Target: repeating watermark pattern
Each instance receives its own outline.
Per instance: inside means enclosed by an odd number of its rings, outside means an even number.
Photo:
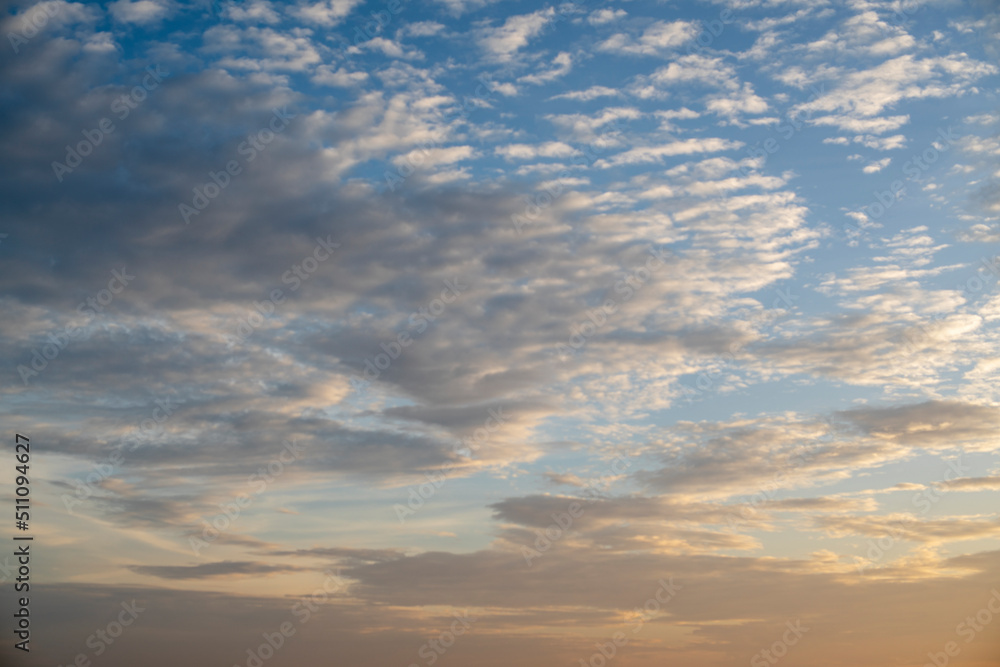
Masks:
[[[223,169],[208,172],[209,180],[193,188],[193,195],[189,204],[183,202],[178,205],[179,214],[186,224],[190,224],[192,216],[200,215],[231,183],[233,178],[243,172],[245,165],[254,161],[274,140],[278,134],[282,133],[297,115],[287,111],[287,106],[280,109],[273,109],[271,118],[265,127],[249,134],[237,147],[237,153],[242,157],[242,161],[236,159],[228,160]]]
[[[938,128],[935,140],[922,152],[914,154],[903,164],[902,171],[906,179],[896,179],[889,183],[888,189],[873,191],[874,199],[859,209],[862,216],[851,216],[862,221],[860,227],[845,222],[843,229],[849,238],[854,239],[859,236],[866,236],[865,228],[874,225],[869,221],[879,219],[903,197],[907,181],[922,183],[921,176],[930,169],[932,165],[960,139],[961,135],[955,134],[953,125],[946,128]]]
[[[970,643],[992,622],[994,614],[1000,614],[1000,592],[995,588],[990,591],[991,595],[985,606],[978,610],[974,616],[969,616],[955,627],[955,633],[965,640],[966,644]],[[924,667],[946,667],[952,659],[961,653],[961,648],[956,641],[948,641],[940,652],[928,652],[929,662],[925,663]],[[993,603],[997,603],[995,608]]]
[[[585,514],[584,503],[591,503],[605,496],[601,489],[606,487],[607,483],[621,475],[632,464],[620,453],[614,458],[610,468],[610,472],[603,474],[582,489],[582,493],[587,497],[577,500],[572,500],[568,505],[565,512],[558,512],[551,514],[553,521],[543,530],[535,530],[536,538],[533,548],[522,544],[521,553],[526,563],[529,568],[533,566],[533,562],[545,553],[570,530],[575,521]],[[619,464],[623,465],[622,469],[618,469]]]
[[[94,471],[88,474],[84,480],[76,480],[76,487],[73,494],[62,494],[61,499],[67,511],[72,515],[74,507],[81,504],[94,495],[99,485],[114,474],[123,464],[125,459],[122,452],[130,442],[130,450],[162,433],[164,423],[177,410],[170,396],[165,399],[156,399],[151,417],[141,420],[137,426],[122,434],[116,447],[103,461],[93,464]]]
[[[673,582],[672,576],[667,580],[659,579],[660,586],[653,595],[640,607],[636,607],[632,613],[632,618],[627,622],[634,623],[631,629],[633,635],[637,634],[644,626],[648,622],[662,615],[662,608],[673,599],[682,586]],[[604,667],[617,656],[619,650],[629,643],[630,637],[623,631],[616,631],[609,641],[597,644],[597,650],[588,657],[579,659],[580,667]]]
[[[407,328],[398,332],[393,341],[380,343],[383,352],[364,358],[365,369],[360,375],[356,373],[351,377],[350,382],[353,388],[359,391],[366,389],[370,383],[378,379],[391,365],[397,358],[443,314],[447,306],[453,303],[469,287],[461,282],[461,278],[444,279],[444,287],[439,296],[410,314],[407,320]]]
[[[682,585],[674,583],[672,575],[666,580],[661,579],[657,582],[661,585],[656,591],[641,607],[637,607],[632,610],[629,622],[634,624],[631,629],[632,634],[636,634],[643,628],[646,623],[663,615],[662,607],[671,601],[679,590],[683,589]],[[667,597],[661,597],[661,593]]]
[[[467,633],[474,622],[479,619],[475,616],[471,616],[466,609],[461,612],[454,614],[454,619],[447,630],[442,631],[438,636],[429,640],[418,649],[418,655],[426,665],[431,666],[454,645],[458,638]],[[408,667],[420,667],[420,663],[411,663]]]
[[[921,350],[938,339],[933,335],[932,324],[943,320],[955,313],[936,313],[915,326],[909,328],[896,337],[894,342],[898,345],[903,345],[906,353],[911,354]],[[961,291],[964,302],[970,302],[973,296],[984,290],[987,286],[986,280],[995,280],[1000,277],[1000,255],[991,258],[986,257],[980,258],[980,264],[976,267],[975,272],[955,288]]]
[[[865,559],[854,555],[855,564],[860,575],[882,560],[885,556],[904,536],[907,530],[915,524],[917,520],[915,516],[909,515],[895,521],[887,534],[879,537],[877,541],[872,539],[867,540],[868,548]],[[940,501],[942,494],[931,486],[913,494],[911,498],[911,504],[918,509],[921,515],[925,515],[931,510],[932,506]],[[970,468],[962,465],[961,459],[947,462],[948,468],[944,473],[943,480],[948,481],[964,476],[969,472]]]
[[[702,29],[696,37],[685,48],[686,55],[690,55],[694,54],[703,55],[708,54],[707,50],[725,30],[726,26],[730,25],[736,21],[738,17],[734,16],[732,8],[726,8],[720,11],[718,18],[707,21],[700,20],[696,21],[701,25]]]
[[[208,520],[202,519],[201,537],[189,536],[189,545],[196,556],[200,556],[205,549],[233,526],[244,510],[252,505],[256,497],[265,492],[271,484],[285,472],[287,466],[300,459],[305,446],[293,440],[285,440],[281,453],[247,477],[246,484],[251,491],[237,494],[233,500],[218,505],[222,512]]]
[[[908,29],[914,22],[910,19],[926,4],[921,0],[902,0],[889,4],[885,9],[893,12],[879,22],[878,27],[884,38],[897,37],[893,30]]]
[[[422,166],[433,148],[439,148],[444,142],[444,137],[437,139],[419,143],[397,160],[395,170],[386,169],[383,174],[387,186],[392,193]],[[449,111],[440,121],[443,125],[448,126],[455,122],[468,122],[472,107],[487,106],[495,99],[492,91],[497,86],[487,75],[481,74],[474,79],[479,83],[471,95],[464,95],[459,106]]]
[[[408,487],[408,498],[405,505],[396,503],[393,507],[398,519],[401,524],[405,523],[406,519],[423,507],[428,500],[434,496],[447,480],[450,474],[460,466],[457,462],[442,467],[438,470],[425,472],[426,483]],[[496,408],[487,409],[488,416],[484,421],[482,426],[475,429],[472,435],[464,439],[454,447],[454,453],[466,458],[471,458],[473,454],[491,439],[492,435],[504,425],[511,416],[504,414],[503,406]]]
[[[52,161],[53,171],[58,181],[62,182],[65,175],[73,172],[103,142],[106,137],[115,131],[116,127],[113,121],[107,117],[102,117],[94,129],[82,129],[83,139],[74,146],[67,145],[64,162]],[[127,95],[121,95],[110,104],[110,111],[116,115],[119,121],[124,121],[137,106],[147,98],[150,92],[156,89],[171,72],[164,71],[159,64],[146,67],[147,73],[140,85],[134,86]]]
[[[139,606],[134,598],[131,602],[120,602],[121,609],[118,613],[116,619],[111,621],[103,628],[98,629],[88,637],[85,643],[88,648],[92,649],[94,658],[102,656],[123,634],[125,629],[132,626],[146,608]],[[92,661],[88,654],[82,652],[77,654],[73,660],[65,667],[90,667]]]
[[[763,649],[753,656],[750,661],[751,667],[767,667],[775,664],[788,653],[790,647],[795,646],[810,628],[802,626],[801,621],[797,619],[793,622],[786,621],[786,629],[780,639],[775,641],[769,648]]]
[[[63,5],[58,2],[43,2],[34,5],[20,16],[19,27],[12,32],[8,32],[7,37],[15,54],[19,54],[22,46],[39,34],[53,18],[59,14],[59,10]]]
[[[332,242],[330,234],[324,239],[318,236],[312,253],[285,271],[281,277],[282,284],[289,285],[289,292],[296,292],[310,277],[340,246],[340,244]],[[235,329],[235,337],[230,337],[231,342],[243,343],[259,328],[276,313],[277,306],[286,300],[285,292],[280,287],[271,290],[267,298],[254,302],[254,310],[250,310],[246,316],[238,320]]]
[[[288,620],[281,622],[275,631],[262,633],[264,641],[256,647],[246,648],[247,659],[241,664],[237,662],[233,667],[260,667],[274,656],[298,630],[298,626],[304,625],[319,611],[320,605],[326,603],[333,594],[346,587],[346,582],[338,574],[327,570],[323,571],[327,576],[323,583],[322,587],[318,587],[309,595],[297,601],[290,610],[295,622]]]
[[[645,262],[634,269],[614,285],[615,294],[620,296],[620,302],[618,297],[605,299],[600,306],[587,310],[587,319],[570,326],[571,332],[567,342],[557,344],[555,349],[561,359],[565,360],[582,349],[591,337],[597,333],[609,320],[610,316],[616,313],[621,305],[631,300],[635,294],[650,282],[655,271],[667,263],[667,258],[673,255],[668,250],[649,248]]]
[[[28,387],[29,379],[39,375],[67,347],[70,342],[85,334],[84,327],[68,325],[63,330],[47,334],[48,343],[42,345],[40,352],[36,347],[31,349],[32,356],[27,365],[21,363],[16,369],[24,385]],[[110,305],[114,298],[122,292],[135,277],[127,272],[127,267],[111,270],[111,277],[106,288],[80,302],[75,312],[88,318],[87,324]]]
[[[510,216],[511,222],[517,234],[522,234],[525,226],[533,224],[538,221],[542,214],[564,195],[568,192],[568,185],[574,182],[572,170],[567,167],[560,170],[556,178],[546,183],[541,192],[527,197],[526,206],[520,213],[515,213]],[[574,167],[590,167],[603,157],[600,153],[607,151],[610,144],[607,140],[613,133],[619,130],[620,119],[616,118],[610,119],[607,124],[613,129],[605,131],[598,139],[583,147],[574,147],[577,152],[570,161]]]
[[[369,12],[372,18],[361,25],[355,25],[352,34],[353,42],[343,42],[338,46],[342,56],[346,59],[351,59],[350,48],[356,48],[365,43],[380,36],[391,23],[393,17],[399,14],[404,8],[403,0],[386,0],[385,9]]]
[[[737,355],[746,347],[746,343],[733,342],[723,357],[723,364],[701,371],[695,381],[694,387],[683,382],[678,386],[689,404],[696,397],[710,392],[717,389],[716,382],[713,377],[719,375],[729,368],[738,364]],[[746,320],[749,324],[755,325],[761,323],[766,323],[775,319],[774,312],[779,311],[787,312],[795,307],[795,303],[800,297],[793,295],[790,289],[774,289],[773,294],[777,295],[769,309],[765,308],[755,312],[753,316]]]
[[[789,470],[797,469],[813,460],[813,455],[808,452],[798,452],[788,458],[784,465],[774,473],[770,481],[763,485],[754,493],[743,499],[738,512],[728,512],[727,517],[727,523],[730,528],[737,528],[744,525],[754,518],[758,508],[773,500],[778,491],[782,488],[784,483],[787,479]]]
[[[776,137],[772,136],[746,147],[746,155],[750,158],[751,162],[743,164],[737,172],[743,178],[750,176],[752,171],[763,167],[769,156],[778,152],[783,145]],[[806,125],[805,121],[811,120],[813,111],[809,108],[799,113],[792,109],[785,112],[775,127],[775,132],[779,133],[782,140],[786,142],[802,130]],[[811,87],[812,93],[806,104],[813,102],[826,93],[823,83]]]

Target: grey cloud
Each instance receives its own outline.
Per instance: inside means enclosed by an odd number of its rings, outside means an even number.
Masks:
[[[305,571],[309,569],[288,565],[272,565],[264,563],[223,561],[222,562],[185,566],[129,565],[128,569],[136,573],[164,579],[177,580],[182,580],[237,576],[242,577],[254,577],[291,572]]]

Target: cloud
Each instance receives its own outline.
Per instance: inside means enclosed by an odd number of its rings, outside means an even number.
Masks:
[[[591,12],[588,16],[587,21],[592,25],[602,25],[623,19],[628,13],[621,9],[602,9]]]
[[[675,49],[691,41],[700,31],[700,26],[692,22],[686,21],[656,21],[647,27],[637,36],[631,36],[624,33],[616,33],[596,46],[598,50],[622,55],[637,56],[657,56]]]
[[[886,158],[870,163],[863,168],[862,171],[867,174],[876,173],[882,170],[891,163],[891,158]]]
[[[988,477],[974,477],[960,478],[939,482],[938,486],[943,489],[950,491],[968,491],[991,490],[1000,490],[1000,477],[994,476]]]
[[[133,23],[141,25],[148,25],[158,23],[168,16],[171,10],[170,4],[161,0],[117,0],[108,5],[108,10],[117,21],[125,23]]]
[[[471,146],[452,146],[438,148],[418,149],[392,159],[395,164],[416,164],[427,167],[431,167],[451,164],[472,158],[477,154]]]
[[[539,157],[559,158],[571,156],[579,152],[568,144],[561,142],[545,142],[537,144],[512,144],[495,147],[495,153],[509,160],[520,159],[535,159]]]
[[[961,446],[968,451],[985,451],[992,446],[996,426],[1000,421],[1000,409],[993,406],[969,404],[956,401],[929,401],[924,403],[880,408],[858,408],[837,413],[839,417],[864,433],[884,442],[896,443],[907,447],[940,448]]]
[[[546,26],[552,21],[555,14],[553,8],[549,8],[528,14],[519,15],[508,17],[502,26],[482,29],[478,41],[481,47],[494,58],[502,62],[511,60],[519,50],[528,45],[530,40],[541,33]]]
[[[593,86],[585,90],[565,93],[554,96],[549,99],[566,99],[582,101],[589,101],[603,97],[617,97],[623,93],[615,89],[604,86]]]
[[[955,624],[996,580],[996,516],[955,506],[920,519],[898,510],[915,492],[995,490],[997,344],[1000,301],[970,242],[989,241],[997,142],[988,131],[988,62],[979,43],[942,24],[940,39],[916,32],[910,47],[891,24],[883,38],[867,7],[847,8],[848,24],[828,21],[832,11],[759,3],[742,54],[724,40],[690,55],[686,24],[560,7],[514,16],[504,4],[449,2],[345,51],[335,37],[368,20],[353,3],[251,3],[187,12],[180,34],[168,15],[142,29],[75,5],[0,67],[14,104],[0,129],[6,226],[0,235],[0,353],[11,362],[2,391],[8,427],[46,444],[51,466],[36,481],[39,498],[51,505],[89,493],[72,514],[50,511],[50,555],[62,576],[103,585],[40,584],[37,620],[54,638],[38,655],[57,665],[133,597],[150,611],[107,655],[121,664],[174,665],[178,641],[211,664],[230,664],[282,623],[332,566],[346,570],[347,587],[273,659],[307,667],[334,650],[344,664],[406,664],[464,608],[481,619],[448,659],[479,665],[574,664],[625,624],[669,576],[685,588],[627,649],[635,665],[662,663],[665,646],[678,663],[736,663],[770,645],[790,616],[820,628],[796,649],[803,665],[840,659],[846,636],[865,667],[899,661],[899,646],[951,641]],[[937,221],[902,225],[864,213],[873,188],[835,189],[864,179],[858,168],[894,164],[871,151],[896,150],[941,121],[932,99],[958,101],[980,132],[958,142],[960,164],[936,167],[933,192],[909,188],[904,197]],[[183,547],[243,494],[253,500],[211,545],[211,561],[191,562]],[[54,183],[52,167],[106,115],[117,125],[62,182]],[[913,532],[858,582],[857,559],[904,518]],[[121,120],[111,106],[142,82],[149,62],[172,72]],[[920,471],[965,450],[973,462],[966,478],[935,483]],[[836,223],[863,225],[865,243],[842,251]],[[107,304],[99,300],[122,266],[136,277]],[[133,438],[107,476],[84,486],[124,438]],[[779,155],[749,157],[750,144],[782,135]],[[582,510],[555,540],[551,527],[576,502]],[[808,115],[820,131],[778,135]],[[278,112],[291,118],[281,133],[261,134]],[[35,363],[43,372],[23,383],[15,368]],[[989,664],[978,644],[963,648],[963,658]],[[585,63],[592,53],[616,56],[610,68]],[[206,202],[187,225],[177,207]],[[627,470],[609,472],[611,456],[626,452]],[[403,524],[395,507],[420,506]],[[109,551],[121,567],[107,575]]]
[[[344,20],[360,2],[360,0],[326,0],[321,2],[301,2],[288,10],[294,16],[307,23],[327,27],[331,27],[341,24]]]
[[[223,561],[225,562],[209,563],[187,566],[168,566],[132,565],[128,568],[136,573],[171,580],[183,580],[228,577],[257,577],[283,573],[304,571],[305,568],[283,565],[272,565],[263,563]]]
[[[275,10],[273,4],[267,0],[251,0],[253,1],[239,4],[232,2],[226,4],[223,11],[227,17],[234,21],[249,22],[257,22],[270,24],[274,24],[280,22],[281,18]]]
[[[584,143],[597,142],[599,132],[603,141],[608,142],[613,140],[619,120],[639,119],[643,115],[638,109],[631,107],[608,107],[593,115],[577,114],[551,114],[544,117],[572,140]]]
[[[538,85],[550,82],[567,74],[572,68],[572,56],[567,52],[560,52],[553,60],[554,67],[547,71],[521,77],[519,81]]]
[[[744,145],[740,142],[718,138],[705,138],[703,139],[687,139],[656,146],[636,147],[612,156],[606,160],[599,161],[597,165],[607,167],[625,164],[637,164],[660,163],[666,157],[737,149]]]
[[[993,65],[973,59],[964,54],[919,58],[912,54],[902,55],[887,60],[873,67],[844,73],[833,90],[823,93],[813,100],[796,105],[794,109],[797,113],[841,112],[834,117],[822,117],[822,124],[834,124],[845,129],[856,128],[855,131],[887,131],[898,128],[906,116],[876,117],[904,100],[961,96],[972,82],[998,71]]]

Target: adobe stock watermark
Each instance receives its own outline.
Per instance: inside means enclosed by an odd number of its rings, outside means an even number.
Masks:
[[[632,629],[632,635],[637,634],[644,626],[648,622],[662,615],[662,607],[669,603],[684,586],[674,583],[672,575],[668,581],[659,579],[660,586],[653,595],[640,607],[636,607],[632,613],[636,616]],[[604,667],[617,655],[619,650],[628,644],[630,638],[622,630],[613,634],[610,641],[597,644],[597,650],[586,659],[579,659],[580,667]]]
[[[438,319],[445,311],[447,306],[453,303],[469,287],[461,283],[461,278],[443,279],[444,288],[439,296],[409,315],[406,329],[398,332],[394,340],[380,343],[381,352],[364,359],[365,370],[360,374],[354,373],[350,380],[352,387],[359,392],[367,388],[370,383],[378,379],[404,351]]]
[[[955,633],[964,639],[966,644],[971,643],[992,621],[995,614],[1000,614],[1000,591],[993,587],[990,597],[982,608],[978,610],[974,616],[969,616],[956,626]],[[961,652],[961,648],[956,641],[948,641],[940,652],[928,652],[929,662],[925,663],[924,667],[945,667],[950,663],[951,659],[958,656]]]
[[[25,12],[13,18],[20,18],[20,27],[6,34],[14,54],[19,54],[21,47],[40,33],[53,17],[58,15],[61,4],[57,2],[47,2],[43,1],[35,4]]]
[[[878,26],[883,38],[889,38],[897,36],[890,28],[904,29],[910,26],[912,22],[910,19],[923,7],[924,3],[920,0],[901,0],[884,7],[892,12],[885,21],[879,21]]]
[[[544,211],[551,207],[568,191],[565,183],[572,182],[572,171],[568,168],[564,168],[558,173],[558,177],[545,185],[541,192],[526,197],[526,205],[522,212],[511,214],[510,219],[515,231],[519,235],[523,233],[523,228],[538,221]],[[577,148],[578,154],[571,158],[571,164],[576,167],[591,167],[603,156],[598,154],[608,149],[604,146],[600,145],[603,140],[619,130],[620,119],[616,117],[612,119],[607,123],[612,129],[605,130],[598,139],[581,148]]]
[[[281,452],[264,466],[259,467],[256,472],[248,476],[246,483],[251,491],[237,494],[233,500],[218,505],[222,511],[210,520],[202,519],[201,537],[189,536],[189,545],[196,556],[202,556],[201,552],[233,526],[244,510],[251,505],[256,497],[265,492],[272,483],[285,472],[287,466],[300,459],[305,446],[291,440],[284,440]]]
[[[74,146],[67,145],[64,163],[53,161],[52,168],[58,182],[62,182],[65,175],[73,172],[104,140],[106,136],[114,132],[117,127],[109,117],[102,117],[95,128],[82,131],[83,139]],[[119,121],[124,121],[137,106],[147,98],[150,92],[156,89],[171,72],[164,71],[159,64],[145,68],[147,73],[141,84],[134,86],[128,94],[119,96],[110,104],[110,111],[116,115]]]
[[[740,507],[738,516],[734,512],[727,513],[727,520],[729,528],[736,528],[745,524],[756,516],[757,508],[773,500],[778,490],[782,489],[782,484],[787,478],[787,470],[792,469],[797,469],[813,460],[813,456],[807,452],[801,452],[789,457],[780,469],[775,472],[770,481],[750,496],[745,498]]]
[[[435,472],[425,472],[426,481],[418,486],[409,486],[406,506],[398,503],[392,506],[401,524],[405,523],[406,519],[423,507],[428,500],[434,496],[447,480],[449,475],[459,466],[458,462],[444,466]],[[493,434],[499,430],[512,417],[504,414],[503,406],[496,408],[489,408],[487,412],[488,416],[484,421],[482,426],[475,429],[471,435],[461,441],[461,449],[457,443],[454,449],[456,454],[468,458],[490,440]]]
[[[753,656],[750,661],[751,667],[766,667],[777,664],[780,659],[787,655],[789,648],[795,646],[810,628],[802,626],[801,621],[796,619],[794,623],[786,620],[786,629],[781,638],[773,643],[769,648],[763,649]]]
[[[331,234],[324,239],[318,236],[312,253],[293,265],[281,275],[282,283],[290,286],[288,291],[295,293],[319,267],[321,263],[329,259],[340,244],[331,241]],[[254,301],[254,310],[250,310],[246,316],[237,320],[235,328],[235,337],[230,338],[231,342],[243,343],[275,313],[278,305],[284,302],[286,298],[284,291],[279,287],[271,290],[267,298],[261,301]]]
[[[124,633],[125,629],[133,625],[145,608],[137,605],[136,600],[133,599],[130,603],[122,602],[116,620],[112,620],[103,628],[98,629],[88,637],[85,643],[88,648],[92,649],[95,658],[102,656],[115,641]],[[76,655],[73,661],[64,667],[90,667],[91,661],[87,653],[80,652]]]
[[[683,589],[682,585],[673,583],[673,579],[671,575],[666,581],[661,578],[658,582],[660,586],[653,595],[640,607],[634,608],[632,612],[634,617],[630,622],[635,623],[631,630],[633,634],[637,634],[646,623],[663,615],[662,607],[671,601],[676,595],[677,591]],[[661,593],[665,594],[665,598],[661,597]]]
[[[431,149],[440,147],[444,139],[439,139],[418,144],[395,162],[396,170],[385,170],[383,175],[389,190],[393,192],[423,165]],[[471,96],[465,95],[457,109],[448,113],[440,122],[446,126],[456,121],[467,121],[470,114],[470,107],[487,105],[495,98],[491,89],[496,85],[484,73],[475,78],[479,83]]]
[[[429,640],[418,649],[418,655],[428,666],[432,665],[454,645],[458,638],[466,634],[477,619],[475,616],[471,616],[466,609],[460,614],[455,612],[454,619],[448,629],[443,631],[436,637]],[[419,663],[411,663],[408,667],[420,667]]]
[[[596,481],[589,484],[583,489],[582,493],[590,497],[578,500],[574,499],[568,505],[565,512],[558,512],[551,514],[553,521],[543,530],[535,530],[536,537],[534,548],[522,545],[521,550],[522,556],[529,568],[533,566],[533,561],[537,559],[550,550],[554,543],[560,540],[570,529],[576,520],[583,516],[585,509],[583,503],[593,502],[603,497],[601,491],[597,489],[598,484],[603,485],[620,475],[632,464],[620,453],[614,458],[610,468],[610,473],[603,474]],[[622,464],[622,470],[618,469],[619,463]]]
[[[707,49],[714,43],[717,38],[721,36],[727,26],[735,22],[737,17],[733,15],[732,9],[726,8],[719,13],[718,18],[707,21],[701,20],[696,20],[702,27],[702,29],[692,42],[685,48],[686,55],[691,55],[695,53],[699,55],[704,55],[708,53]]]
[[[723,363],[719,366],[713,367],[701,372],[696,379],[693,387],[683,383],[678,384],[688,403],[697,397],[717,389],[716,382],[713,378],[738,363],[737,356],[746,346],[744,343],[734,342],[723,356]],[[772,320],[771,312],[776,311],[791,311],[799,297],[792,294],[791,290],[777,289],[772,292],[777,295],[770,307],[755,312],[754,316],[746,320],[750,324],[755,324]]]
[[[863,574],[866,570],[882,560],[887,553],[904,537],[907,530],[917,522],[913,516],[907,516],[894,522],[893,526],[886,535],[879,537],[877,541],[869,539],[866,560],[854,555],[855,564],[859,574]],[[911,498],[911,504],[918,509],[921,515],[925,515],[931,510],[932,506],[940,501],[943,495],[931,486],[913,494]],[[947,461],[948,468],[943,475],[943,481],[950,481],[961,477],[968,473],[970,468],[962,465],[960,457],[959,461]]]
[[[63,330],[48,334],[48,343],[42,345],[41,350],[32,347],[32,356],[27,365],[19,364],[16,369],[24,386],[28,385],[30,379],[37,376],[47,368],[50,362],[54,361],[70,342],[83,334],[83,327],[67,325]],[[127,266],[120,269],[113,269],[106,288],[80,302],[76,309],[77,314],[88,316],[88,322],[105,309],[128,285],[136,277],[127,272]]]
[[[122,453],[128,441],[132,441],[133,450],[144,441],[152,438],[162,432],[164,423],[176,410],[177,406],[172,405],[172,397],[155,400],[156,407],[152,410],[151,417],[141,420],[138,425],[122,435],[117,446],[104,461],[93,464],[94,472],[89,473],[84,480],[77,480],[73,495],[62,494],[61,499],[68,513],[74,515],[73,509],[94,495],[98,486],[105,480],[111,477],[123,464],[125,459]]]
[[[237,663],[232,667],[261,667],[276,654],[299,629],[295,625],[301,626],[308,622],[319,609],[319,605],[327,602],[333,594],[347,586],[339,574],[324,569],[325,578],[322,587],[317,587],[311,594],[303,598],[290,609],[295,621],[289,620],[284,621],[272,632],[262,633],[263,642],[255,648],[251,647],[246,650],[247,658],[242,664]]]
[[[338,47],[345,59],[350,59],[349,48],[357,47],[381,35],[386,27],[392,22],[392,18],[400,13],[403,8],[403,0],[386,0],[385,9],[369,12],[372,18],[362,25],[355,25],[353,33],[353,43],[343,43]]]
[[[907,179],[896,179],[891,182],[887,190],[874,190],[875,200],[860,208],[861,212],[870,219],[876,220],[880,218],[902,197],[902,193],[907,181],[921,183],[921,175],[928,171],[931,167],[962,135],[955,135],[953,126],[949,126],[945,129],[937,128],[938,140],[933,141],[930,146],[921,152],[913,155],[904,164],[902,170]]]
[[[621,295],[621,303],[615,298],[607,298],[600,306],[589,309],[586,313],[587,319],[570,326],[571,333],[567,342],[557,344],[555,350],[563,361],[582,349],[591,337],[597,333],[609,320],[610,316],[617,312],[621,304],[628,302],[643,287],[649,283],[655,271],[666,264],[667,257],[673,255],[669,251],[651,248],[646,252],[650,255],[643,264],[635,268],[623,279],[618,281],[614,286],[615,293]]]
[[[980,260],[980,265],[976,267],[975,272],[962,283],[957,286],[966,302],[987,287],[986,279],[995,280],[1000,277],[1000,255],[991,258],[983,256]],[[953,313],[936,313],[917,325],[905,331],[895,338],[894,342],[898,345],[905,345],[905,351],[910,354],[920,351],[929,343],[933,342],[938,339],[932,334],[929,323],[941,321]]]
[[[296,118],[297,114],[287,112],[287,107],[280,109],[273,109],[271,118],[265,127],[249,134],[237,147],[237,153],[243,157],[242,161],[234,159],[228,161],[223,169],[208,172],[210,180],[193,188],[193,194],[190,204],[181,202],[178,206],[179,213],[185,224],[189,224],[193,216],[199,215],[219,196],[221,192],[231,184],[232,178],[242,173],[245,165],[251,162],[273,142],[277,135],[285,130],[292,119]]]
[[[750,175],[752,170],[762,168],[770,155],[777,153],[781,149],[782,143],[772,136],[746,147],[746,155],[755,162],[759,161],[758,165],[743,164],[737,172],[742,178],[746,178]],[[780,133],[781,140],[788,141],[806,126],[802,119],[807,121],[811,120],[813,111],[809,108],[799,114],[794,108],[785,112],[773,131]],[[825,93],[825,85],[821,84],[812,87],[812,94],[805,104],[809,104],[815,101]]]

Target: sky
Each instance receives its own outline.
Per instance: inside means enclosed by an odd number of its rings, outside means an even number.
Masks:
[[[293,667],[566,666],[989,667],[1000,659],[1000,285],[1000,12],[995,1],[719,0],[696,2],[537,3],[487,0],[5,2],[0,49],[0,332],[4,506],[15,508],[17,474],[30,480],[29,527],[8,529],[7,538],[30,535],[30,591],[16,593],[14,547],[2,550],[3,666]],[[15,612],[30,608],[30,651],[16,649]],[[30,469],[15,471],[20,437],[30,440]]]

